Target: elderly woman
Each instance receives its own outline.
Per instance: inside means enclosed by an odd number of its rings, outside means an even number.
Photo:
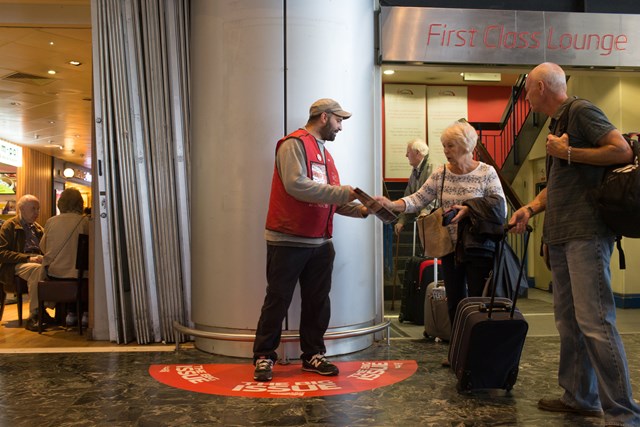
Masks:
[[[83,215],[84,202],[80,192],[75,188],[67,188],[61,194],[57,203],[60,214],[50,218],[45,222],[44,233],[40,245],[43,255],[42,263],[45,268],[46,275],[51,278],[77,278],[78,272],[75,266],[79,234],[88,234],[89,228],[89,222],[87,217]],[[66,320],[69,327],[77,321],[77,316],[70,311]]]
[[[484,235],[472,235],[473,227],[463,227],[470,233],[463,238],[458,234],[463,225],[481,217],[484,222],[491,214],[500,227],[506,216],[506,206],[504,193],[496,171],[493,167],[473,159],[473,154],[478,138],[476,130],[466,121],[461,120],[448,126],[441,135],[441,141],[448,163],[439,167],[415,193],[392,202],[383,197],[376,198],[386,207],[397,212],[418,212],[437,198],[438,202],[446,211],[453,209],[458,211],[448,227],[449,234],[456,247],[455,251],[441,258],[450,319],[453,326],[456,308],[460,300],[468,296],[481,296],[493,264],[493,257],[496,246],[495,241]]]

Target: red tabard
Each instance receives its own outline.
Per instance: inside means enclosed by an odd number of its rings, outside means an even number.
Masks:
[[[332,219],[336,209],[336,205],[300,201],[287,193],[278,172],[277,168],[274,163],[274,170],[271,189],[269,208],[267,216],[266,229],[297,236],[315,238],[332,236]],[[306,157],[307,176],[315,182],[333,185],[340,185],[338,173],[333,160],[326,147],[324,151],[326,162],[324,160],[315,138],[302,128],[279,140],[276,147],[276,154],[283,141],[289,138],[299,139],[303,143]]]

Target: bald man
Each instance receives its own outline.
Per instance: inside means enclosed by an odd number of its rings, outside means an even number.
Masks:
[[[518,232],[523,231],[531,216],[545,210],[543,241],[548,245],[553,284],[554,313],[561,344],[558,380],[564,392],[560,398],[541,399],[537,406],[543,410],[601,417],[604,412],[604,425],[640,425],[640,408],[633,399],[625,351],[616,324],[616,310],[611,284],[610,261],[615,236],[602,221],[589,196],[589,191],[601,182],[606,166],[630,162],[632,155],[631,149],[620,133],[600,109],[588,101],[567,96],[566,76],[561,67],[552,63],[543,63],[532,70],[525,82],[526,97],[533,112],[541,112],[551,117],[550,130],[546,143],[547,157],[547,187],[532,201],[514,213],[510,221]]]

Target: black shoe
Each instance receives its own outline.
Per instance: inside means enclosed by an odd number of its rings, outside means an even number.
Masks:
[[[313,356],[308,360],[303,359],[302,364],[302,370],[317,373],[321,375],[330,376],[335,376],[339,374],[339,370],[337,366],[328,361],[323,354],[320,353]]]
[[[538,403],[538,409],[554,412],[564,412],[578,414],[583,416],[594,417],[599,417],[603,415],[602,410],[581,409],[572,407],[566,404],[559,399],[540,399]]]
[[[27,319],[25,326],[25,329],[31,331],[35,332],[39,332],[39,325],[37,317],[32,316]],[[43,327],[42,329],[44,330],[46,325],[43,322]]]
[[[46,308],[42,314],[42,319],[43,325],[58,325],[58,321],[54,318],[49,315]],[[37,313],[36,315],[36,320],[37,318]]]
[[[255,361],[254,380],[257,381],[264,382],[272,380],[273,376],[272,368],[274,364],[273,360],[266,358],[261,358]]]

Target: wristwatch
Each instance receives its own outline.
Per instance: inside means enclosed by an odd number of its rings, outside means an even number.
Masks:
[[[527,205],[526,208],[528,210],[530,217],[532,217],[536,214],[535,213],[531,206]]]

